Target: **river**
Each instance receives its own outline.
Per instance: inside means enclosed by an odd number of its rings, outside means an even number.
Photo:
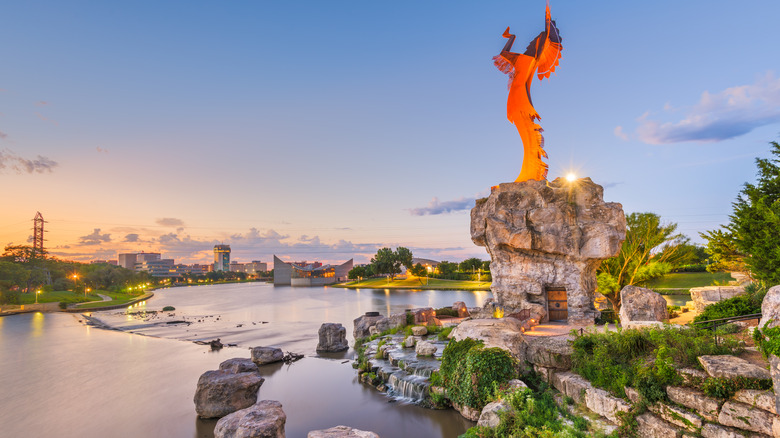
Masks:
[[[387,314],[421,306],[442,307],[462,300],[469,306],[482,306],[489,292],[356,290],[333,288],[295,288],[256,283],[167,288],[155,292],[155,297],[131,309],[135,316],[119,310],[95,312],[91,315],[119,329],[111,330],[89,327],[79,314],[43,313],[12,315],[0,319],[0,436],[123,437],[212,437],[216,420],[197,420],[192,400],[199,375],[231,357],[250,357],[249,348],[262,345],[305,354],[306,358],[289,365],[271,365],[260,368],[266,380],[259,391],[259,399],[280,400],[287,415],[286,434],[289,438],[305,437],[308,431],[327,428],[342,424],[378,433],[383,438],[422,436],[431,437],[456,437],[472,425],[453,410],[435,411],[396,402],[374,389],[360,384],[351,365],[354,351],[320,357],[316,353],[317,331],[322,322],[338,322],[346,326],[351,344],[352,320],[370,310]],[[212,353],[208,347],[190,341],[215,339],[238,345]],[[143,316],[142,310],[159,310],[169,305],[177,309],[169,315]],[[166,324],[184,320],[190,324]]]

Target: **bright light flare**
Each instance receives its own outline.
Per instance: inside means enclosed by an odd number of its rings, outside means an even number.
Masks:
[[[573,172],[569,172],[565,177],[568,182],[574,182],[577,178],[577,177]]]

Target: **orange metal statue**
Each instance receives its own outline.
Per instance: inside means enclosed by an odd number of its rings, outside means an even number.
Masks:
[[[541,118],[532,105],[530,90],[531,83],[535,74],[541,79],[550,76],[560,61],[562,48],[560,35],[555,23],[551,18],[548,0],[546,11],[545,28],[529,45],[523,54],[510,52],[516,36],[509,33],[508,27],[502,36],[509,39],[501,53],[493,58],[495,65],[503,72],[509,75],[509,94],[507,104],[507,117],[516,127],[521,137],[524,148],[523,164],[520,173],[515,182],[530,180],[546,180],[548,165],[542,161],[542,157],[548,157],[543,148],[544,142],[542,134],[543,129],[535,122]]]

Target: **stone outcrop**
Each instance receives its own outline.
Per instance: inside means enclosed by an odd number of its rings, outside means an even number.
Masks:
[[[258,390],[265,379],[255,372],[235,373],[224,370],[208,371],[199,377],[194,400],[197,416],[204,418],[218,418],[253,405],[256,401]]]
[[[700,313],[707,306],[745,293],[744,287],[740,286],[707,286],[705,287],[698,287],[690,289],[691,298],[694,304],[695,310]]]
[[[737,357],[729,355],[706,355],[698,357],[698,360],[706,372],[712,377],[733,378],[742,377],[762,379],[772,379],[768,370]]]
[[[673,387],[667,387],[667,394],[670,401],[686,407],[692,409],[708,421],[717,421],[718,411],[720,407],[720,402],[716,399],[707,396],[701,391],[696,389],[684,387]]]
[[[524,363],[525,357],[525,347],[522,335],[522,323],[514,318],[504,318],[502,319],[475,319],[465,321],[452,330],[451,334],[451,338],[458,341],[468,338],[484,341],[485,347],[497,347],[508,351],[517,359]]]
[[[570,183],[560,178],[551,182],[530,180],[518,183],[505,183],[493,188],[489,197],[478,200],[471,212],[471,237],[475,244],[486,247],[491,256],[492,291],[498,302],[509,314],[528,308],[533,318],[543,322],[548,320],[547,291],[551,288],[565,288],[567,296],[568,324],[583,325],[592,324],[599,313],[593,306],[596,283],[596,271],[601,261],[618,253],[625,238],[626,221],[621,204],[603,202],[603,188],[586,177]]]
[[[499,425],[500,421],[499,413],[513,409],[505,400],[498,400],[488,404],[483,408],[476,426],[496,427]]]
[[[353,330],[353,338],[358,339],[368,337],[370,336],[370,328],[377,325],[380,320],[387,319],[383,316],[379,315],[364,315],[357,318],[353,321],[354,325]]]
[[[770,288],[767,292],[762,303],[761,309],[762,317],[758,326],[762,330],[767,323],[769,328],[780,325],[780,285],[777,285]]]
[[[251,359],[255,364],[259,366],[272,363],[278,362],[283,360],[284,354],[280,348],[272,347],[256,347],[251,350]]]
[[[412,312],[414,316],[414,324],[419,324],[426,325],[430,323],[434,323],[435,316],[435,312],[433,308],[429,307],[414,309]]]
[[[378,333],[384,332],[390,329],[406,325],[406,312],[392,314],[388,317],[384,317],[376,321],[375,327]]]
[[[664,321],[668,319],[667,302],[661,295],[649,289],[628,285],[623,288],[620,292],[621,306],[619,315],[622,326],[629,322],[640,321]]]
[[[773,354],[769,355],[770,370],[770,374],[773,382],[773,386],[775,395],[775,400],[776,412],[780,412],[780,358]],[[780,436],[780,432],[778,435]]]
[[[729,400],[722,407],[718,418],[718,422],[723,425],[765,434],[772,435],[772,427],[775,416],[767,412],[743,403]]]
[[[345,351],[349,348],[346,336],[346,329],[339,323],[323,323],[318,331],[319,341],[315,351],[319,352],[340,352]]]
[[[453,303],[452,309],[458,312],[458,317],[462,318],[470,316],[469,310],[468,309],[464,302],[460,301]]]
[[[775,401],[775,394],[771,391],[755,390],[747,389],[743,389],[736,392],[732,399],[758,408],[776,415],[777,411]]]
[[[379,438],[379,435],[373,432],[355,429],[347,426],[341,425],[327,429],[314,431],[310,431],[307,435],[307,438]]]
[[[245,409],[240,410],[224,417],[218,421],[214,430],[214,438],[285,438],[285,430],[286,416],[279,401],[263,400]]]
[[[222,362],[219,366],[219,370],[224,370],[233,373],[256,372],[260,372],[257,366],[250,358],[233,358]]]
[[[679,429],[664,421],[651,413],[647,412],[636,417],[637,423],[637,436],[640,438],[677,438],[678,436]]]

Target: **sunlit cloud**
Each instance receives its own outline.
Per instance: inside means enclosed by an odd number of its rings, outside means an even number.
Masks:
[[[58,163],[46,157],[39,155],[37,155],[35,159],[28,159],[20,157],[13,152],[7,149],[5,150],[0,150],[0,173],[5,169],[9,169],[14,171],[17,173],[40,173],[51,172],[54,168],[58,166]]]
[[[467,198],[463,197],[455,200],[442,202],[435,196],[426,207],[415,208],[409,209],[410,213],[415,216],[432,215],[437,215],[446,213],[450,213],[458,211],[468,210],[474,207],[476,198]]]
[[[664,144],[693,141],[702,142],[716,142],[744,135],[759,127],[780,122],[780,78],[775,78],[773,73],[769,73],[752,84],[732,87],[713,94],[707,91],[703,93],[698,103],[691,107],[678,109],[684,114],[683,120],[663,122],[651,118],[651,114],[645,114],[638,119],[640,124],[636,132],[641,141],[652,144]],[[665,113],[673,113],[678,111],[668,106],[664,108]]]
[[[161,226],[172,227],[180,227],[184,225],[184,223],[181,219],[175,218],[161,218],[156,220],[156,223]]]
[[[92,234],[79,237],[79,244],[84,245],[97,245],[111,241],[110,234],[106,233],[101,235],[101,228],[95,228]]]
[[[135,233],[131,233],[124,236],[124,242],[138,242],[139,240],[139,234]]]

